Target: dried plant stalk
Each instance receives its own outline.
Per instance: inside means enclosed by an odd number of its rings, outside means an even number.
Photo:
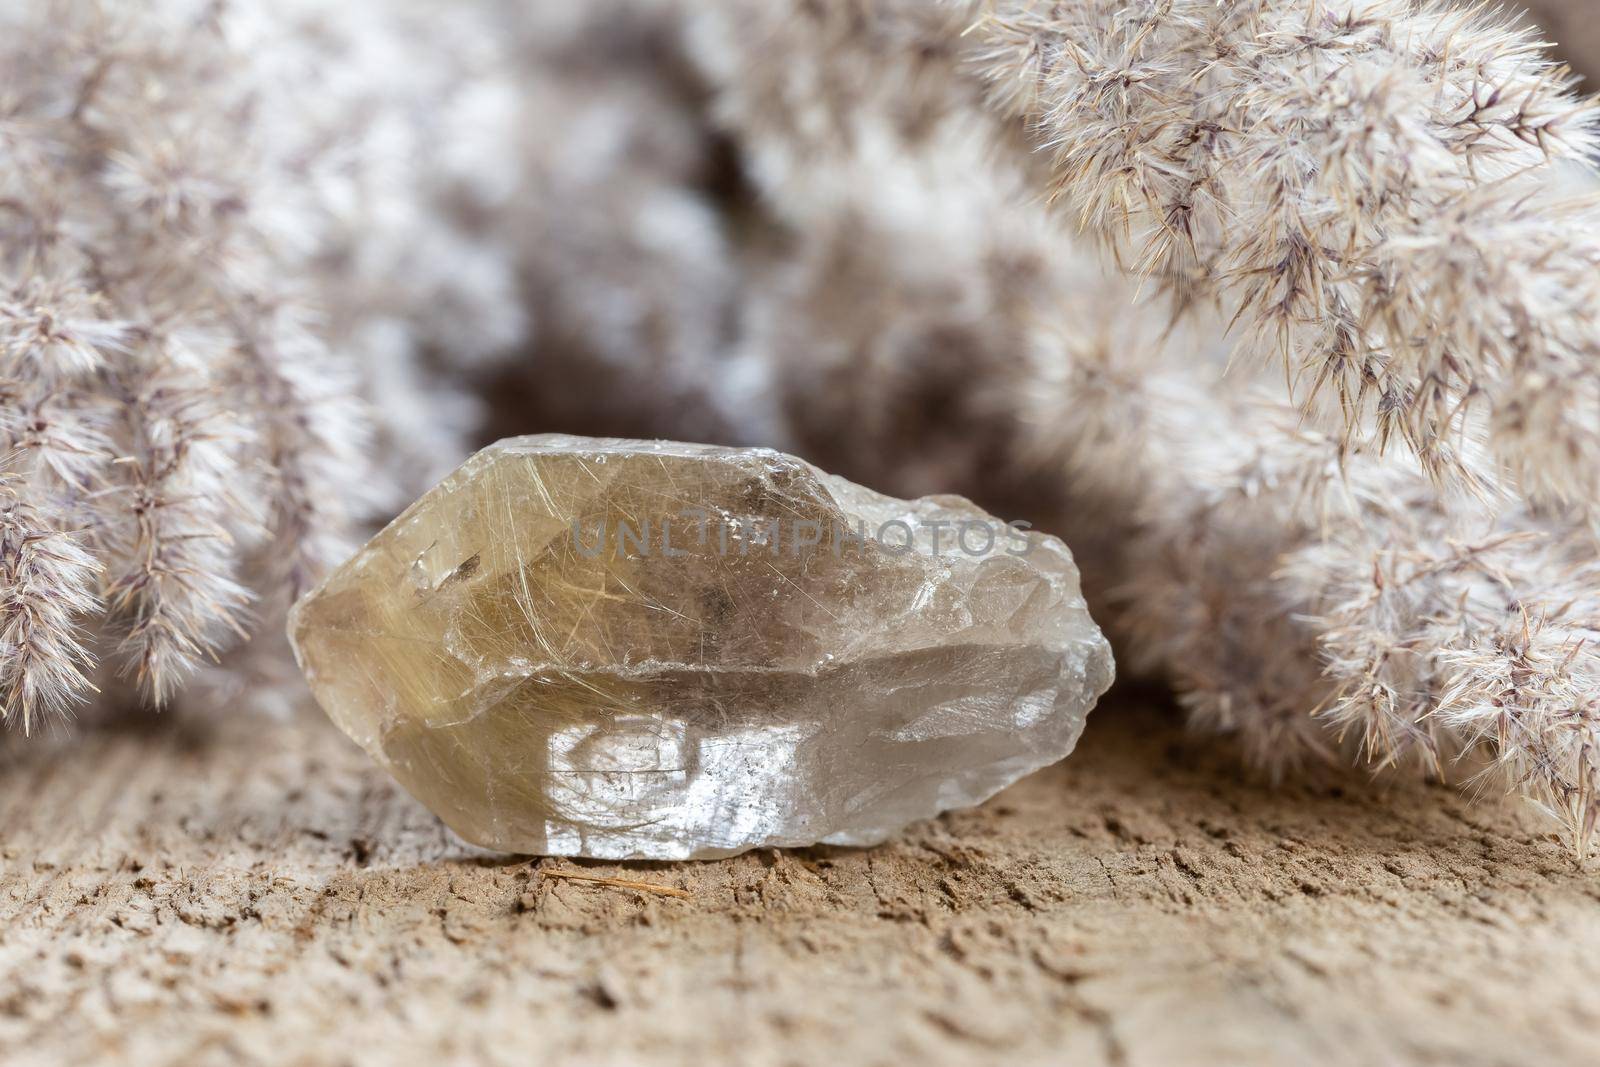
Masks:
[[[1218,300],[1246,349],[1280,352],[1300,402],[1311,409],[1330,396],[1344,416],[1346,440],[1404,438],[1429,467],[1478,481],[1494,471],[1466,463],[1460,437],[1486,431],[1494,452],[1532,495],[1588,508],[1600,495],[1600,378],[1594,370],[1600,349],[1600,216],[1591,197],[1555,193],[1552,172],[1595,151],[1595,107],[1571,94],[1571,75],[1546,59],[1531,35],[1488,13],[1408,0],[1284,0],[1049,3],[1005,0],[983,6],[973,23],[974,54],[1004,107],[1025,118],[1053,162],[1052,190],[1137,273],[1151,275],[1184,298]]]
[[[1302,407],[1331,392],[1343,414],[1344,432],[1327,437],[1241,410],[1216,388],[1207,407],[1226,416],[1203,433],[1151,446],[1177,468],[1147,512],[1154,553],[1173,565],[1140,570],[1130,593],[1135,631],[1208,720],[1241,727],[1268,763],[1285,759],[1279,729],[1308,706],[1380,767],[1412,758],[1441,774],[1458,754],[1486,747],[1510,781],[1565,823],[1578,854],[1586,853],[1596,824],[1594,540],[1588,528],[1547,512],[1554,501],[1587,515],[1596,496],[1596,216],[1592,197],[1563,194],[1561,166],[1592,154],[1594,110],[1525,35],[1478,11],[1388,1],[1302,4],[1263,0],[1224,6],[1177,1],[1152,5],[1003,3],[985,6],[974,21],[975,56],[1008,110],[1023,117],[1052,162],[1052,189],[1133,273],[1153,276],[1182,303],[1216,303],[1246,348],[1281,352]],[[1326,661],[1326,698],[1298,666],[1314,648]],[[1391,434],[1408,440],[1420,465],[1383,452]],[[1502,486],[1504,467],[1534,504],[1520,505]],[[1471,495],[1434,484],[1441,470],[1458,476]],[[1234,456],[1222,464],[1193,463],[1208,452]]]
[[[423,270],[375,297],[373,277],[404,261],[400,243],[453,232],[449,216],[397,238],[390,227],[443,191],[467,203],[439,149],[426,168],[401,149],[405,139],[467,134],[437,120],[462,114],[459,89],[434,90],[461,81],[448,34],[422,35],[427,5],[357,5],[338,14],[316,4],[168,0],[133,6],[65,1],[7,6],[0,26],[0,442],[5,450],[6,532],[0,539],[0,596],[6,604],[4,718],[30,729],[41,715],[63,711],[88,690],[98,647],[109,651],[151,701],[167,701],[196,670],[340,555],[352,525],[385,501],[391,479],[413,481],[412,447],[451,441],[449,396],[420,387],[422,330],[404,319],[458,291]],[[378,420],[359,401],[377,380],[390,402]],[[424,433],[412,425],[424,395],[431,400]],[[400,447],[377,460],[370,433]],[[452,337],[464,351],[478,334],[462,327]],[[340,53],[337,65],[318,62],[323,47]],[[492,273],[472,279],[493,294]],[[428,58],[396,64],[395,51]]]

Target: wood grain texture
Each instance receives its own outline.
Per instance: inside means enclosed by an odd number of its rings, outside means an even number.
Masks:
[[[1575,867],[1536,820],[1500,801],[1470,803],[1444,787],[1347,779],[1273,790],[1247,782],[1213,742],[1188,739],[1165,712],[1123,697],[1096,712],[1079,753],[980,808],[921,824],[887,848],[760,853],[712,863],[612,865],[491,856],[463,846],[317,717],[292,722],[144,720],[139,728],[86,730],[70,742],[8,745],[0,800],[5,829],[0,876],[0,1062],[44,1065],[89,1062],[375,1064],[396,1062],[750,1064],[1600,1063],[1600,994],[1592,964],[1600,944],[1600,879]],[[684,889],[686,899],[540,874],[550,868]]]

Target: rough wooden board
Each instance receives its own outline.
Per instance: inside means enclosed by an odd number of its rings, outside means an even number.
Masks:
[[[922,824],[890,848],[761,854],[690,865],[547,865],[686,888],[688,901],[540,876],[541,863],[482,855],[460,845],[317,718],[286,724],[222,719],[206,734],[167,718],[58,743],[10,744],[0,794],[4,831],[0,897],[0,1062],[54,1065],[115,1059],[152,1063],[422,1063],[453,1055],[508,1064],[1130,1063],[1600,1063],[1600,876],[1578,871],[1536,820],[1500,801],[1471,805],[1439,786],[1343,784],[1271,790],[1244,783],[1214,743],[1187,739],[1166,715],[1123,699],[1096,712],[1079,754],[977,810]]]

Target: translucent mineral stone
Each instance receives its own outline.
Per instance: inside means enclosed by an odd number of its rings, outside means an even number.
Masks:
[[[1072,556],[1058,539],[1006,527],[962,498],[890,499],[772,450],[550,436],[509,439],[477,454],[400,516],[294,608],[289,631],[312,691],[334,721],[467,841],[517,853],[660,859],[725,856],[755,847],[878,843],[911,821],[980,802],[1025,774],[1070,754],[1092,705],[1113,679],[1111,651],[1085,609]]]

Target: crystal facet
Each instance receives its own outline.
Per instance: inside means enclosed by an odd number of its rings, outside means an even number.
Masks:
[[[753,847],[877,843],[910,821],[980,802],[1025,774],[1068,755],[1113,671],[1110,649],[1085,609],[1073,560],[1060,540],[1002,525],[961,497],[893,500],[772,450],[550,436],[509,439],[477,454],[393,522],[294,608],[290,634],[313,693],[336,723],[467,841],[519,853],[662,859],[727,856]]]

